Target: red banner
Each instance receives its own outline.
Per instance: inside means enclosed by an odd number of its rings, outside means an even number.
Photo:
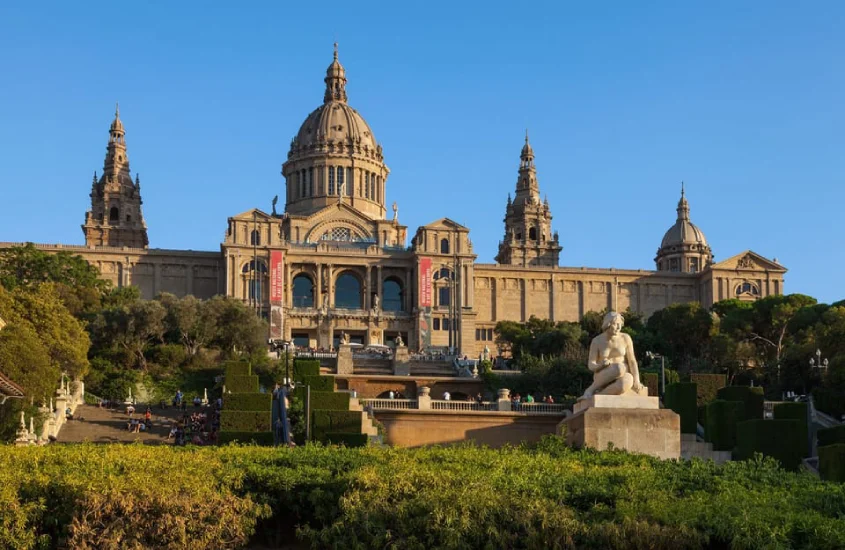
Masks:
[[[270,303],[279,304],[283,301],[283,255],[282,251],[274,250],[270,254]]]
[[[419,266],[419,307],[432,307],[432,262],[431,258],[421,258]]]

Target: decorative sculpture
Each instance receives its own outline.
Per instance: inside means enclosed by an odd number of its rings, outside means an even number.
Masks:
[[[350,343],[350,339],[349,334],[342,330],[340,340],[341,344],[348,344]]]
[[[402,334],[398,335],[395,341],[396,347],[404,347],[404,345],[405,345],[401,336],[401,335]]]
[[[610,312],[605,315],[602,324],[603,332],[593,339],[590,346],[587,366],[594,375],[593,383],[589,386],[579,400],[588,399],[596,394],[607,395],[623,395],[628,394],[647,395],[647,388],[641,383],[633,344],[630,335],[621,332],[624,322],[623,316],[616,312]]]
[[[273,217],[277,217],[276,204],[277,206],[278,199],[278,195],[275,195],[272,201],[272,215]]]
[[[398,207],[396,202],[394,201],[392,205],[393,215],[393,221],[396,222],[398,221]]]
[[[373,294],[373,299],[372,308],[374,312],[378,312],[380,309],[380,298],[378,294]]]

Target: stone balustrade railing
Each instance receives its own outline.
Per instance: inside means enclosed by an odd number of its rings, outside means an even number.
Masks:
[[[414,410],[418,408],[417,400],[405,399],[364,398],[359,398],[359,402],[365,409],[380,410]]]
[[[499,411],[498,402],[493,402],[485,401],[480,403],[475,401],[463,401],[441,400],[431,400],[431,410],[464,411]]]
[[[499,390],[497,401],[482,401],[435,400],[431,399],[429,387],[424,386],[419,389],[419,394],[416,399],[359,398],[359,402],[368,410],[433,410],[447,412],[494,412],[498,411],[513,412],[535,415],[546,415],[565,416],[571,413],[564,404],[535,403],[525,403],[513,404],[510,398],[509,390],[505,389]]]
[[[62,380],[60,387],[49,400],[49,404],[45,403],[40,409],[41,414],[44,418],[41,428],[40,433],[36,433],[34,425],[34,417],[30,418],[29,427],[26,426],[23,410],[21,414],[21,423],[18,430],[15,445],[47,444],[50,440],[55,440],[67,419],[67,411],[70,410],[71,415],[75,414],[77,407],[84,402],[84,383],[80,381],[66,383]]]

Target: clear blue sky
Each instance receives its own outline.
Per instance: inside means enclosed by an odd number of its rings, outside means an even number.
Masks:
[[[479,261],[491,262],[502,234],[505,200],[514,189],[524,130],[528,126],[537,158],[541,191],[548,195],[563,247],[561,265],[653,269],[653,257],[664,232],[673,224],[681,179],[686,182],[693,221],[703,229],[719,261],[749,248],[788,267],[786,291],[811,294],[828,303],[845,297],[845,232],[842,225],[845,177],[845,1],[794,2],[761,0],[736,2],[551,2],[547,4],[436,2],[5,2],[0,16],[0,240],[80,243],[93,170],[101,171],[115,101],[120,100],[132,169],[139,172],[152,247],[218,250],[228,217],[256,206],[269,211],[273,195],[284,196],[280,167],[292,138],[307,114],[322,102],[324,74],[336,39],[348,78],[349,101],[369,121],[389,164],[388,202],[397,201],[400,219],[410,230],[446,215],[470,228]]]

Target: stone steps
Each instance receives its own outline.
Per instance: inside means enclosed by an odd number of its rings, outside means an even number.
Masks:
[[[732,453],[729,451],[719,451],[713,450],[712,443],[708,443],[703,441],[699,441],[695,435],[691,434],[681,434],[681,458],[687,460],[694,458],[700,458],[704,460],[712,460],[718,464],[723,464],[731,459]]]
[[[367,412],[364,411],[357,398],[350,397],[349,406],[349,410],[352,411],[360,412],[362,416],[361,427],[361,433],[369,436],[370,438],[379,436],[377,428],[373,423]]]

